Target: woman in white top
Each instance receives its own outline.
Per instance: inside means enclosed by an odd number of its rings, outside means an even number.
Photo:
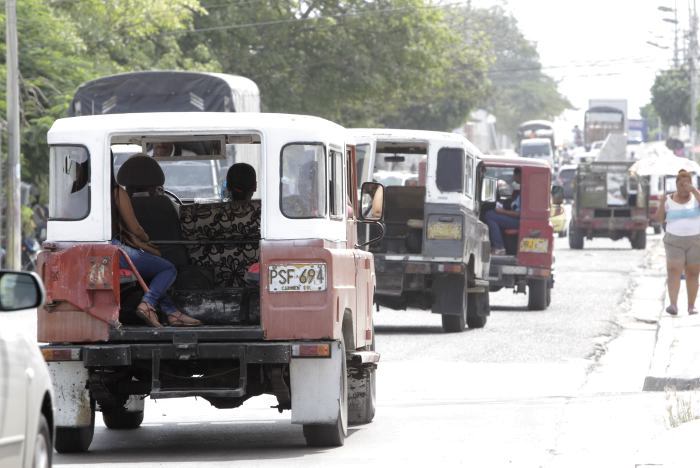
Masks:
[[[657,213],[658,221],[665,224],[666,233],[664,237],[664,243],[667,261],[667,278],[668,292],[671,304],[665,309],[671,315],[677,315],[678,311],[677,303],[680,287],[681,275],[685,269],[688,304],[688,311],[690,315],[696,314],[695,301],[698,290],[698,278],[700,271],[700,191],[693,186],[691,174],[684,170],[680,170],[676,179],[677,189],[675,193],[666,196]]]

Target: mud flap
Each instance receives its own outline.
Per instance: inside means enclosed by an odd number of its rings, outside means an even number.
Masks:
[[[89,391],[86,387],[88,380],[88,371],[81,361],[75,362],[62,361],[64,362],[48,362],[47,364],[54,388],[55,427],[89,427],[92,423],[92,411]]]
[[[290,364],[290,373],[292,404],[292,413],[291,422],[295,424],[333,424],[338,418],[341,401],[340,373],[342,369],[342,361],[346,358],[341,351],[340,342],[332,342],[331,347],[331,358],[292,358]]]

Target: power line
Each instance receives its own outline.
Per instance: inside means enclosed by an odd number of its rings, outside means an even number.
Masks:
[[[312,16],[300,18],[293,18],[227,25],[223,25],[200,28],[196,28],[185,30],[181,30],[161,31],[161,34],[190,34],[225,30],[229,30],[270,26],[286,24],[316,21],[320,20],[339,19],[350,17],[358,17],[379,14],[428,9],[434,9],[449,8],[455,6],[467,7],[463,2],[456,2],[437,5],[411,6],[380,9],[343,13],[332,15],[316,16]]]

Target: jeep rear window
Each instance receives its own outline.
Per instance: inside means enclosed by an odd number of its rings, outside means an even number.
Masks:
[[[50,150],[49,185],[49,218],[56,220],[79,220],[87,217],[90,207],[90,176],[89,155],[86,148],[79,146],[52,146]]]
[[[280,205],[282,213],[289,218],[324,218],[326,214],[326,185],[327,178],[325,160],[325,147],[319,143],[295,143],[284,146],[281,153]]]
[[[464,156],[465,152],[459,148],[441,148],[438,152],[437,160],[436,183],[438,189],[443,192],[462,192],[464,185]]]

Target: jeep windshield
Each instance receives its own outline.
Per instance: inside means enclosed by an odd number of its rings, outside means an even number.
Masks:
[[[522,146],[521,153],[523,157],[545,157],[551,155],[551,151],[549,145],[545,144],[536,144],[529,145],[523,144]]]
[[[426,159],[425,154],[407,154],[385,153],[377,153],[373,177],[374,181],[378,182],[386,186],[409,186],[418,184],[419,174],[419,168],[421,161]]]
[[[203,160],[199,161],[161,161],[160,164],[165,176],[166,181],[164,188],[175,193],[178,197],[187,199],[196,198],[212,198],[219,197],[216,162],[212,160]]]

